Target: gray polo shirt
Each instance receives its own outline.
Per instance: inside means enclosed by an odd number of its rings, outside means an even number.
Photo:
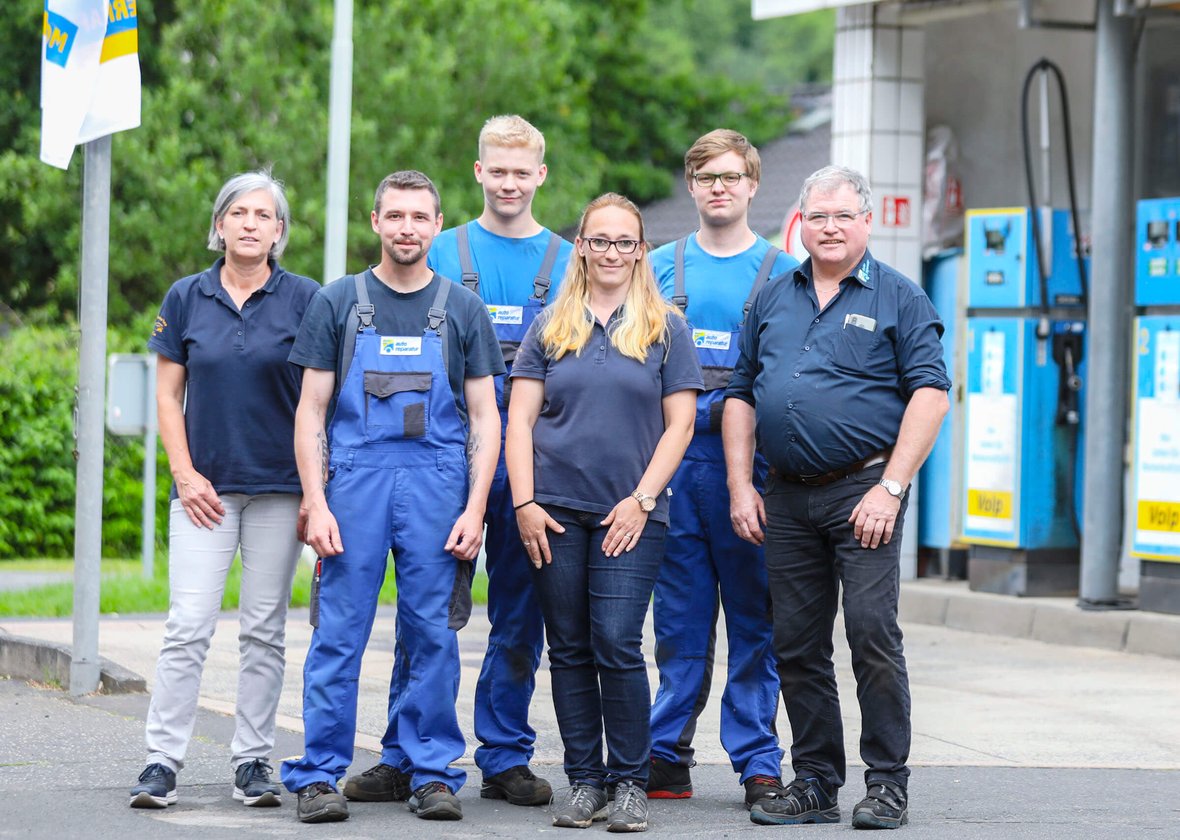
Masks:
[[[522,342],[510,376],[544,381],[544,403],[533,430],[534,466],[534,497],[538,502],[606,515],[637,488],[665,429],[661,399],[674,392],[704,388],[697,356],[685,319],[673,313],[668,316],[668,342],[652,345],[643,364],[620,353],[608,337],[620,314],[616,310],[605,327],[595,321],[590,339],[579,354],[569,352],[556,361],[546,355],[538,337],[548,317],[549,309],[533,323]],[[660,492],[651,519],[666,524],[668,520],[667,494]]]

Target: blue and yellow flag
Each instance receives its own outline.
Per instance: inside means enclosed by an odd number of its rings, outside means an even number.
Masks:
[[[67,168],[75,146],[115,132],[139,126],[141,101],[136,0],[45,0],[42,41],[42,129],[41,160],[63,169]]]

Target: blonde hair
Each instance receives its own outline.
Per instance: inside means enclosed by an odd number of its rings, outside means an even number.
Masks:
[[[481,158],[485,157],[489,146],[508,148],[526,148],[536,151],[539,160],[543,162],[545,151],[545,140],[543,134],[525,119],[517,115],[497,115],[487,120],[481,130],[478,141],[478,150]]]
[[[734,152],[743,157],[749,179],[756,183],[760,181],[761,168],[760,157],[757,148],[753,146],[745,136],[731,129],[715,129],[697,139],[685,154],[685,180],[691,181],[696,172],[710,160],[728,152]]]
[[[578,235],[583,237],[590,214],[603,207],[616,207],[631,213],[639,223],[639,255],[633,267],[629,290],[620,316],[608,334],[611,344],[625,356],[644,363],[650,346],[666,341],[668,337],[668,314],[680,312],[663,299],[656,284],[648,256],[640,211],[632,201],[616,193],[606,193],[589,202],[582,215]],[[540,340],[550,358],[559,359],[570,350],[578,355],[590,339],[594,318],[590,305],[590,289],[586,256],[575,249],[558,293],[549,310],[547,319],[540,333]]]

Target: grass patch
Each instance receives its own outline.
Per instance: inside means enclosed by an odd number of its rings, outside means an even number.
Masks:
[[[166,558],[162,555],[157,557],[154,576],[150,579],[142,578],[140,560],[103,559],[99,609],[102,614],[163,613],[169,609],[169,594]],[[0,592],[0,617],[69,617],[73,610],[73,583],[69,582],[45,585],[24,590]],[[26,561],[5,561],[0,568],[27,571],[73,573],[73,560],[30,560]],[[291,606],[304,607],[309,605],[312,574],[310,564],[300,561],[293,585]],[[227,577],[222,603],[222,610],[236,610],[238,606],[241,577],[240,559],[236,559]],[[378,599],[380,604],[396,604],[396,588],[391,557]],[[478,572],[473,583],[473,598],[476,604],[487,604],[487,578],[485,573]]]

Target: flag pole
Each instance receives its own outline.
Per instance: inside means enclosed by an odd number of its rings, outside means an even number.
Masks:
[[[81,296],[79,316],[81,332],[75,427],[77,457],[74,562],[73,657],[70,670],[70,694],[77,697],[97,690],[101,672],[98,653],[98,619],[99,613],[104,437],[103,411],[105,386],[110,210],[111,136],[106,135],[85,144],[83,187]]]

